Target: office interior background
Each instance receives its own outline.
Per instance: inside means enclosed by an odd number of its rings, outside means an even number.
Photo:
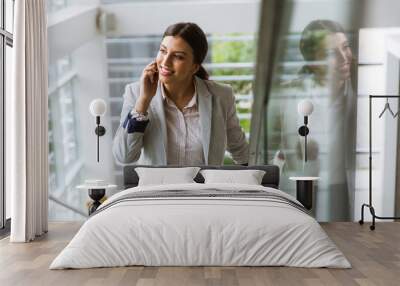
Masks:
[[[254,160],[260,164],[276,163],[281,165],[281,189],[291,194],[295,194],[295,185],[288,177],[301,174],[319,176],[316,195],[316,218],[320,221],[346,220],[355,221],[360,218],[360,205],[368,200],[368,95],[373,94],[399,94],[400,78],[399,72],[400,58],[400,2],[395,0],[297,0],[285,1],[278,38],[273,43],[277,48],[269,97],[258,106],[255,91],[257,62],[262,56],[262,41],[259,37],[259,24],[264,13],[260,0],[129,1],[125,0],[48,0],[49,88],[48,92],[49,166],[49,220],[84,220],[87,216],[87,193],[75,189],[83,180],[99,178],[122,186],[122,167],[116,164],[111,152],[112,140],[119,123],[125,85],[138,80],[144,67],[156,56],[163,32],[168,25],[182,21],[196,22],[208,34],[209,50],[205,66],[214,80],[231,84],[234,89],[239,119],[249,141],[258,143],[253,152]],[[308,87],[304,84],[295,84],[301,69],[307,62],[300,52],[299,43],[302,32],[308,23],[318,19],[327,19],[339,23],[344,29],[352,51],[356,71],[353,75],[355,103],[350,111],[356,124],[355,160],[351,166],[346,165],[345,150],[346,144],[341,141],[340,131],[333,127],[340,125],[346,129],[345,113],[329,99],[329,84]],[[373,186],[376,211],[385,216],[400,215],[400,202],[396,186],[399,184],[398,123],[387,115],[373,121]],[[5,0],[1,12],[1,35],[2,65],[1,80],[2,94],[1,111],[3,116],[6,105],[4,99],[10,91],[11,62],[14,0]],[[308,97],[314,104],[314,112],[310,117],[310,158],[306,164],[303,159],[302,146],[298,144],[298,128],[304,119],[297,113],[297,102]],[[95,97],[107,101],[108,109],[101,121],[107,132],[100,140],[100,162],[96,162],[95,118],[89,113],[89,104]],[[3,224],[10,216],[10,196],[4,184],[4,152],[2,159],[1,220]],[[345,195],[336,195],[331,188],[338,182],[343,185]],[[379,114],[386,102],[378,100],[374,106],[374,114]],[[397,113],[399,103],[394,99],[389,102]],[[1,133],[3,143],[6,124],[3,120]],[[227,153],[225,164],[233,164]],[[338,174],[338,169],[346,170],[346,174]],[[329,61],[321,64],[329,67]]]

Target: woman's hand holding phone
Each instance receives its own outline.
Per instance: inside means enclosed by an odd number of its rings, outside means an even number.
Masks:
[[[155,95],[157,90],[158,80],[158,70],[157,65],[155,60],[148,65],[144,69],[141,76],[140,81],[140,95],[136,103],[135,108],[136,112],[142,113],[146,113],[152,99]]]

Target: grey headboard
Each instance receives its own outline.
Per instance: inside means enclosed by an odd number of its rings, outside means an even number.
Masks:
[[[267,171],[262,180],[262,185],[267,187],[278,188],[279,184],[279,167],[275,165],[267,165],[249,166],[229,165],[224,166],[198,166],[202,169],[210,169],[233,170],[246,170],[250,169],[261,170]],[[150,166],[137,165],[133,166],[124,166],[123,175],[124,173],[124,189],[134,187],[138,185],[139,178],[137,174],[134,169],[137,167],[145,167],[149,168],[164,167],[178,167],[176,166]],[[198,183],[204,183],[204,179],[199,172],[194,180]]]

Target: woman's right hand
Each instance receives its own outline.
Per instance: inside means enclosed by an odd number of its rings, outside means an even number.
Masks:
[[[155,60],[148,65],[144,69],[141,76],[140,81],[140,95],[136,103],[135,107],[136,111],[142,113],[146,113],[149,105],[152,99],[155,95],[157,90],[158,80],[158,71],[157,66]]]

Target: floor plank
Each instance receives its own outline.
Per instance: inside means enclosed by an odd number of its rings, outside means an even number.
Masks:
[[[396,222],[382,222],[378,223],[375,231],[370,231],[367,225],[360,226],[356,223],[341,222],[321,224],[330,237],[343,252],[352,264],[353,269],[316,269],[281,267],[145,267],[141,266],[76,270],[64,270],[50,271],[48,267],[57,254],[64,248],[81,226],[80,222],[70,222],[66,223],[50,223],[49,233],[31,243],[10,243],[8,238],[0,240],[0,285],[4,286],[13,285],[65,285],[69,286],[76,285],[125,285],[148,286],[178,286],[182,285],[205,286],[227,285],[232,286],[299,285],[311,286],[324,285],[384,286],[399,285],[398,276],[400,269],[400,224]]]

